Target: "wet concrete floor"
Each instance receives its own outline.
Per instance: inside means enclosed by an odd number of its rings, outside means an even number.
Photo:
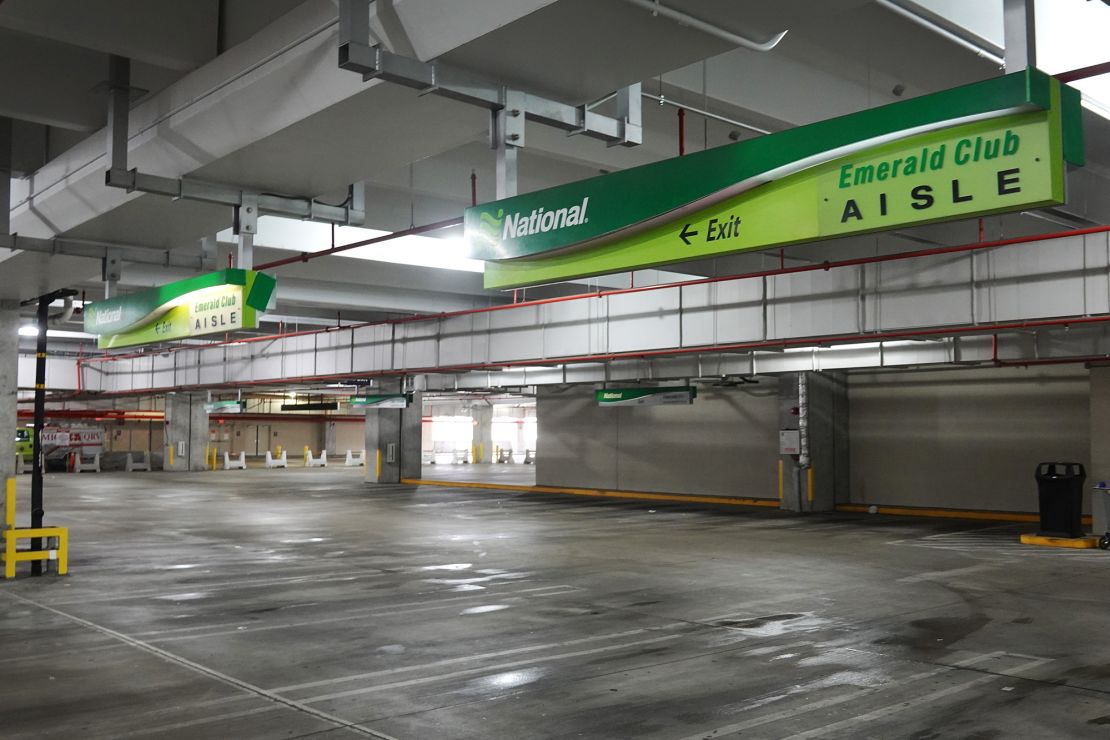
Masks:
[[[47,522],[71,527],[72,575],[0,583],[0,735],[4,738],[725,738],[914,738],[1110,737],[1110,553],[1031,549],[1014,543],[1022,526],[840,515],[822,516],[431,487],[365,487],[358,469],[48,476]],[[21,514],[26,515],[28,477],[20,480]]]
[[[479,463],[481,464],[449,464],[423,465],[421,480],[461,482],[478,482],[530,486],[536,485],[535,465]]]

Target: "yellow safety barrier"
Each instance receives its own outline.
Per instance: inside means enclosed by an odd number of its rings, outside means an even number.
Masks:
[[[815,498],[815,472],[812,466],[807,469],[807,501],[812,504]]]
[[[784,463],[782,459],[778,459],[778,497],[781,502],[784,498]]]
[[[56,560],[57,564],[57,573],[64,576],[68,571],[68,527],[15,528],[16,506],[16,479],[7,479],[5,489],[5,515],[3,535],[4,545],[2,552],[5,579],[15,578],[16,563],[20,562]],[[17,550],[18,539],[47,539],[47,548],[42,550]],[[52,539],[57,539],[57,547],[51,547],[48,542]]]
[[[276,458],[280,458],[282,453],[282,447],[280,444],[276,446],[276,452],[275,456]]]
[[[303,456],[304,466],[308,466],[310,452],[309,448],[306,444],[303,449]]]
[[[379,448],[376,452],[376,462],[375,466],[376,480],[377,481],[381,479],[382,466],[382,453]]]
[[[172,468],[174,464],[174,447],[172,444],[168,446],[168,466]]]

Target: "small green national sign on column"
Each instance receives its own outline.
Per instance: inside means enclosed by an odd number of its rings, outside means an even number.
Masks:
[[[360,408],[364,409],[375,408],[407,408],[411,403],[413,398],[412,394],[388,394],[386,395],[381,395],[359,396],[351,397],[349,405],[353,408]]]
[[[117,298],[88,304],[84,310],[84,331],[98,336],[98,347],[104,349],[141,345],[257,327],[258,313],[267,310],[276,282],[272,276],[243,269],[228,269],[195,277]]]
[[[691,386],[667,386],[663,387],[611,388],[594,391],[597,404],[604,407],[621,406],[688,405],[692,404],[697,395],[696,388]]]

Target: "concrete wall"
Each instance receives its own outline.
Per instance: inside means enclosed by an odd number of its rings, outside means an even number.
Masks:
[[[538,429],[537,484],[542,485],[743,497],[777,498],[778,407],[776,395],[757,397],[738,390],[700,390],[697,400],[689,406],[602,408],[596,405],[592,388],[575,387],[562,391],[540,388],[537,404]]]
[[[1081,366],[1056,368],[898,372],[849,376],[851,501],[855,503],[1019,511],[1037,511],[1037,489],[1033,474],[1038,461],[1078,461],[1090,468],[1090,434],[1088,373]]]
[[[163,448],[163,423],[154,421],[130,421],[121,423],[110,423],[105,425],[105,451],[112,452],[145,451],[157,452]]]
[[[338,422],[336,425],[336,440],[334,452],[338,455],[345,455],[347,450],[356,451],[363,450],[365,443],[365,424],[362,422],[357,423],[347,422]]]

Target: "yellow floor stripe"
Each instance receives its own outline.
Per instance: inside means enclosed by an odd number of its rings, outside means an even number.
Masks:
[[[885,506],[879,505],[876,513],[885,515],[927,517],[932,518],[951,518],[1014,522],[1040,522],[1039,515],[1034,513],[978,510],[939,509],[912,507]],[[868,513],[870,506],[863,504],[844,504],[836,506],[836,511],[850,513]],[[1091,516],[1084,516],[1081,521],[1085,524],[1091,524]]]
[[[533,486],[491,483],[432,480],[405,478],[400,482],[409,485],[431,485],[435,486],[534,493],[549,493],[611,498],[641,500],[655,500],[685,503],[702,503],[740,506],[778,508],[780,504],[777,500],[768,499],[738,498],[640,492],[542,486]]]

